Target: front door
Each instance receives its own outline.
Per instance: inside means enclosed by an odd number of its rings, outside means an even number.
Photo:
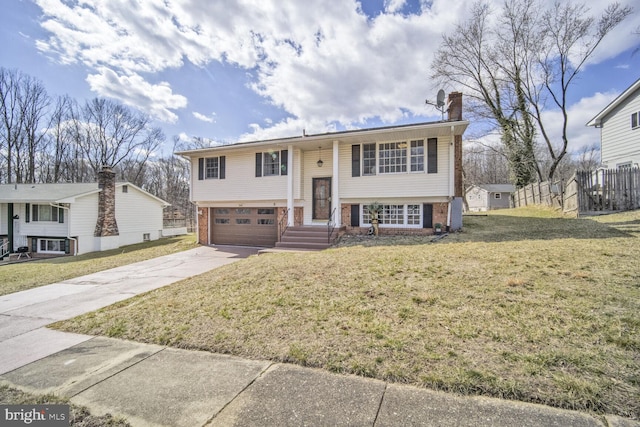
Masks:
[[[331,177],[326,178],[313,178],[313,220],[329,220],[331,205]]]

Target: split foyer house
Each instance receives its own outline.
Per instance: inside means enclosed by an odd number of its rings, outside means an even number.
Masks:
[[[51,254],[79,254],[116,248],[120,246],[161,238],[163,228],[163,208],[169,204],[130,183],[115,183],[115,175],[109,168],[104,168],[99,174],[98,183],[26,184],[0,184],[0,258],[16,251],[20,248],[32,253]]]
[[[601,129],[601,155],[604,168],[612,169],[637,168],[640,164],[640,78],[592,119],[587,125]]]
[[[451,93],[449,97],[450,104],[448,119],[444,121],[329,133],[235,144],[178,152],[191,162],[190,198],[197,205],[198,239],[201,244],[230,244],[260,246],[301,246],[302,233],[295,244],[295,233],[318,231],[327,244],[334,230],[365,234],[372,223],[368,206],[375,202],[380,205],[379,224],[381,234],[431,234],[436,222],[457,230],[462,226],[462,136],[469,123],[462,119],[462,93]]]

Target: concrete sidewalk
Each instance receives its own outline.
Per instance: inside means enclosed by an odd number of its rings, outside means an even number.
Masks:
[[[70,398],[71,402],[87,406],[96,415],[107,413],[124,417],[134,426],[485,426],[581,426],[640,427],[640,423],[613,416],[598,418],[578,412],[510,401],[477,397],[463,397],[348,375],[337,375],[320,370],[263,361],[249,360],[205,352],[191,351],[107,338],[65,333],[46,329],[43,325],[80,314],[246,257],[257,251],[249,248],[201,248],[6,296],[0,298],[0,382],[33,393],[53,393]]]
[[[616,417],[607,417],[601,420],[586,414],[537,405],[479,397],[462,397],[348,375],[337,375],[320,370],[246,359],[204,352],[190,351],[100,337],[95,337],[45,358],[0,376],[0,382],[34,393],[52,393],[68,397],[74,403],[87,406],[96,416],[108,413],[125,417],[134,426],[419,426],[578,426],[582,427],[631,426],[639,424]]]

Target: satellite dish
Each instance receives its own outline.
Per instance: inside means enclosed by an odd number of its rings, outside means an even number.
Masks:
[[[436,106],[439,107],[440,107],[444,106],[445,102],[445,93],[443,89],[440,89],[437,94],[437,99]]]
[[[425,102],[427,104],[435,106],[441,113],[442,117],[442,120],[444,120],[444,113],[449,110],[450,102],[445,106],[445,93],[443,89],[440,89],[437,94],[437,99],[435,103],[432,102],[427,99]]]

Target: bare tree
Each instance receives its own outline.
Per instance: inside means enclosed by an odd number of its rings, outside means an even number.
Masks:
[[[87,101],[82,110],[82,127],[78,142],[84,156],[91,166],[96,175],[103,165],[117,166],[126,159],[142,165],[164,140],[164,134],[157,128],[152,127],[148,116],[135,112],[120,104],[104,99],[97,98]]]
[[[47,116],[50,103],[50,98],[43,84],[39,81],[25,74],[20,81],[20,96],[19,101],[24,143],[24,154],[26,166],[24,169],[24,182],[35,183],[37,174],[36,167],[36,158],[46,150],[43,144],[46,140],[45,137],[48,127]]]
[[[573,160],[575,169],[582,170],[588,170],[592,171],[596,169],[601,163],[601,152],[599,143],[594,143],[594,144],[583,147],[573,154]]]
[[[528,75],[526,87],[528,100],[531,106],[531,114],[537,123],[548,153],[552,160],[547,172],[548,181],[552,181],[557,168],[567,152],[569,140],[567,132],[568,126],[568,108],[567,99],[571,86],[587,62],[606,35],[628,16],[632,13],[632,9],[616,3],[610,4],[598,20],[588,14],[588,9],[583,5],[577,5],[570,2],[562,3],[556,2],[553,8],[542,14],[540,31],[537,37],[541,42],[537,47],[536,65]],[[548,129],[553,125],[544,120],[543,113],[545,109],[547,96],[550,98],[552,107],[558,108],[562,114],[561,131],[561,140],[558,144],[551,140]]]
[[[14,182],[14,174],[13,167],[16,148],[20,141],[22,129],[22,116],[20,113],[20,88],[19,81],[21,74],[15,70],[8,70],[4,68],[0,68],[0,118],[1,122],[0,143],[0,152],[3,156],[3,168],[5,172],[5,179],[8,184]]]
[[[598,19],[587,16],[588,10],[585,5],[578,5],[571,2],[556,3],[551,9],[545,9],[537,0],[506,0],[496,20],[490,19],[497,15],[482,1],[473,6],[471,18],[466,22],[458,25],[451,34],[444,35],[433,65],[433,76],[440,81],[464,88],[466,94],[471,100],[472,113],[478,118],[487,120],[500,130],[515,185],[520,187],[536,178],[552,180],[559,165],[567,153],[568,141],[567,96],[576,78],[605,36],[631,13],[631,8],[612,3]],[[563,118],[560,124],[561,141],[551,141],[550,131],[552,124],[546,122],[543,113],[550,107],[560,110]],[[542,140],[549,162],[544,169],[536,157],[536,142],[539,136]]]

